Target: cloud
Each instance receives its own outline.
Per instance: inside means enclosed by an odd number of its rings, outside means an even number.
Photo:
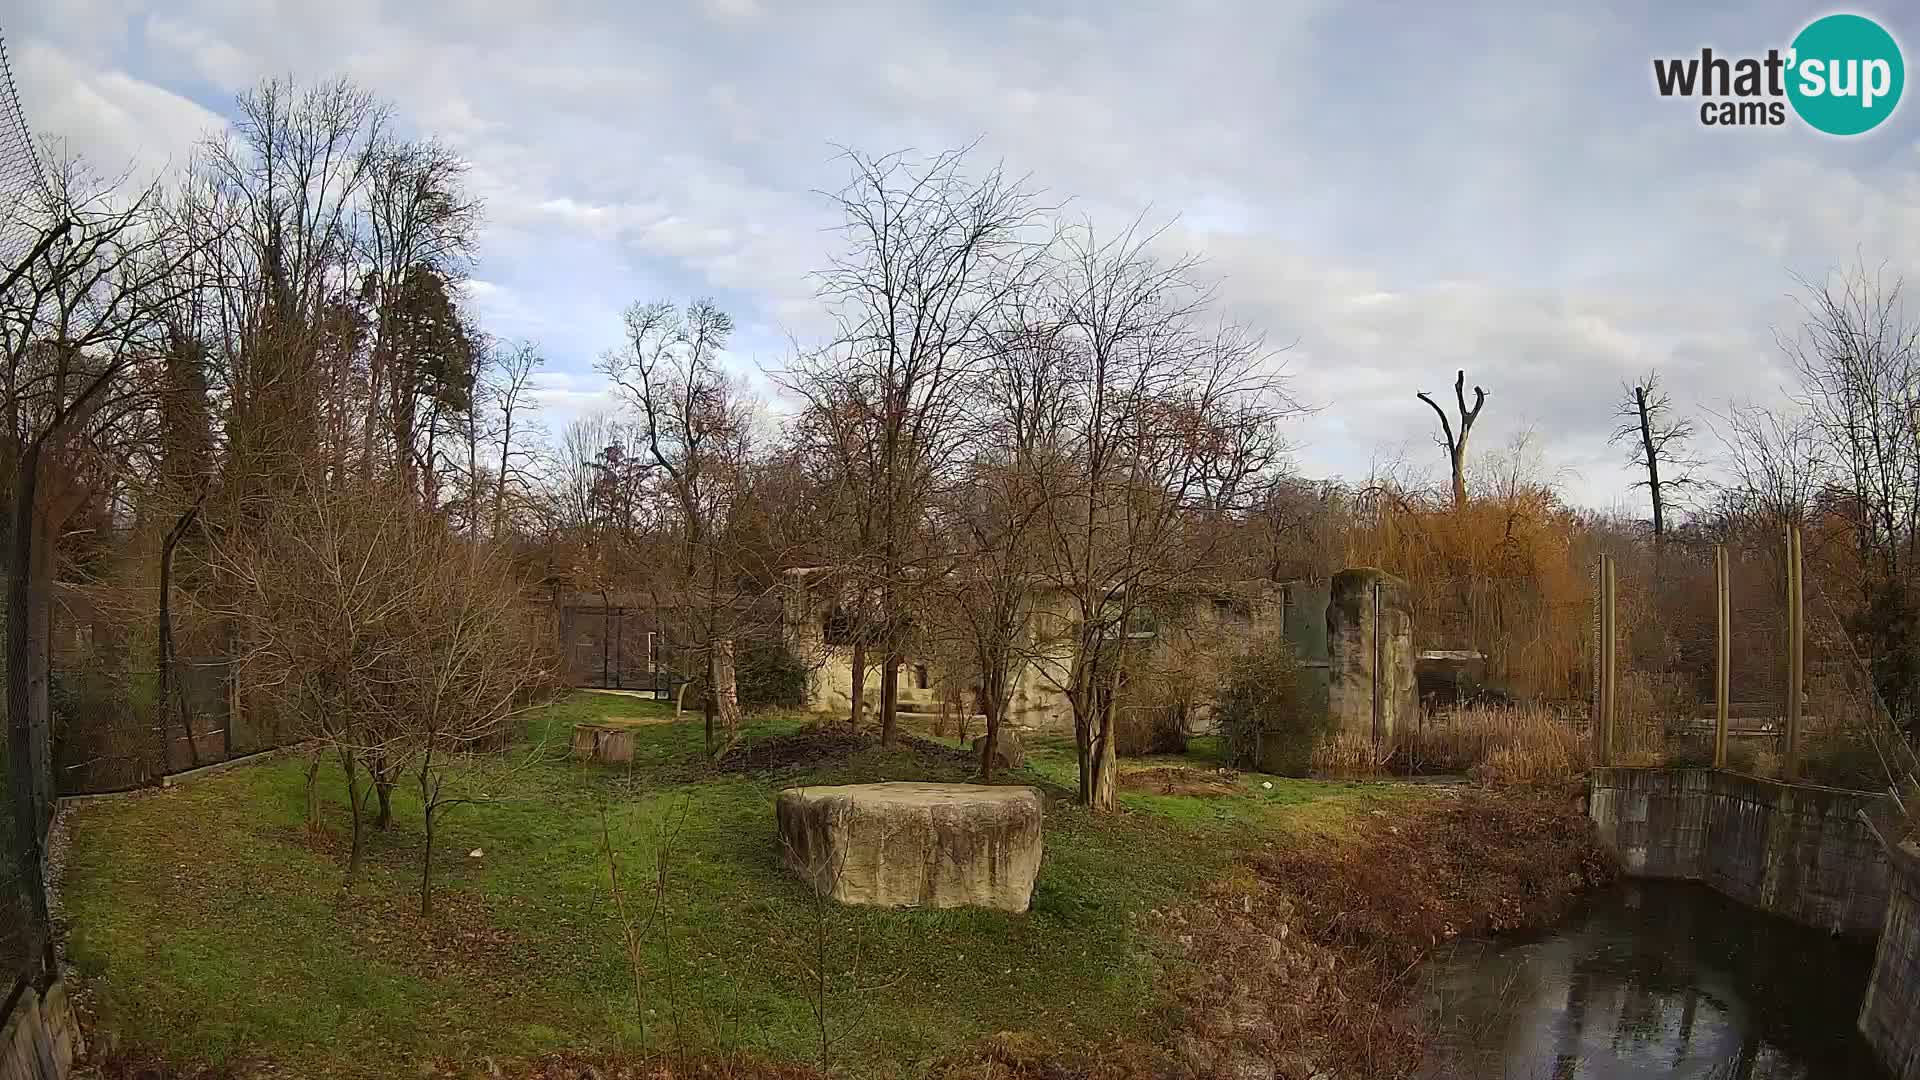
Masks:
[[[1475,443],[1490,450],[1532,425],[1552,466],[1578,469],[1571,494],[1599,506],[1624,497],[1631,477],[1605,442],[1621,382],[1658,368],[1684,410],[1718,406],[1731,396],[1777,396],[1786,379],[1772,336],[1794,322],[1792,273],[1815,275],[1857,256],[1920,272],[1920,103],[1905,103],[1888,130],[1848,143],[1797,130],[1714,132],[1650,87],[1650,59],[1700,48],[1765,49],[1805,22],[1801,6],[1774,0],[1728,9],[1658,10],[1634,21],[1583,5],[1204,0],[1181,9],[1123,1],[1086,13],[861,1],[834,6],[711,0],[688,6],[341,1],[324,4],[91,0],[86,20],[30,12],[8,31],[35,127],[67,131],[113,155],[177,161],[233,94],[266,75],[346,75],[392,100],[408,130],[441,136],[467,157],[488,213],[471,299],[497,333],[539,338],[552,360],[544,393],[558,411],[605,405],[592,357],[618,341],[620,309],[636,299],[713,295],[737,315],[736,362],[749,371],[824,330],[810,275],[837,245],[827,191],[846,178],[835,148],[935,150],[980,140],[976,152],[1100,223],[1177,218],[1162,243],[1203,254],[1225,311],[1268,332],[1299,394],[1321,408],[1297,427],[1305,470],[1359,474],[1386,453],[1430,459],[1432,418],[1413,391],[1447,391],[1458,368],[1491,395]],[[1920,18],[1892,18],[1902,40],[1920,41]]]

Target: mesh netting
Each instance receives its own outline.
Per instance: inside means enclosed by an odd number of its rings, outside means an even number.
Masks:
[[[29,216],[38,196],[45,194],[45,178],[26,117],[20,103],[6,51],[4,37],[0,37],[0,268],[11,269],[28,253],[39,235]]]
[[[0,37],[0,280],[25,258],[39,236],[29,216],[39,193],[45,192],[45,181],[7,59],[4,37]],[[14,821],[16,802],[6,740],[0,740],[0,774],[10,780],[5,799],[0,799],[0,844],[4,844],[4,860],[0,862],[0,993],[5,993],[19,980],[30,978],[39,969],[29,933],[30,891],[37,888],[37,867],[29,868],[30,859],[21,857],[32,829],[38,829],[40,823]]]

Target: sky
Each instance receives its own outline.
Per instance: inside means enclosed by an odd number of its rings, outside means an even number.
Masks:
[[[1265,332],[1294,394],[1314,410],[1289,425],[1303,474],[1351,479],[1399,459],[1437,475],[1445,466],[1420,389],[1449,398],[1456,368],[1489,392],[1473,448],[1495,450],[1526,430],[1574,503],[1643,512],[1621,450],[1607,445],[1623,383],[1657,369],[1681,411],[1704,416],[1735,401],[1780,401],[1792,381],[1776,340],[1797,326],[1796,282],[1860,260],[1898,274],[1920,268],[1920,100],[1906,101],[1873,133],[1843,140],[1804,127],[1704,128],[1694,103],[1656,95],[1654,57],[1764,54],[1831,7],[1779,2],[1426,4],[1409,0],[1132,3],[777,3],[773,0],[473,2],[0,0],[0,26],[29,123],[104,167],[167,168],[228,121],[234,96],[267,76],[348,77],[389,101],[414,134],[437,136],[467,156],[487,214],[468,296],[489,332],[543,345],[549,428],[611,402],[592,361],[621,340],[620,311],[635,300],[716,298],[738,322],[730,362],[747,374],[773,368],[826,331],[812,277],[838,245],[828,191],[847,180],[840,149],[935,151],[975,142],[979,165],[1001,164],[1096,224],[1169,223],[1160,244],[1200,255],[1226,315]],[[1920,8],[1883,0],[1850,10],[1876,18],[1920,62]]]

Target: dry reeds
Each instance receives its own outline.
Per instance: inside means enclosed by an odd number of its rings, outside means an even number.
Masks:
[[[1425,719],[1402,737],[1399,757],[1409,771],[1465,773],[1478,781],[1500,783],[1537,783],[1563,781],[1582,775],[1588,764],[1587,741],[1571,724],[1543,707],[1509,709],[1469,707]]]
[[[1311,762],[1315,775],[1346,778],[1378,775],[1389,772],[1408,774],[1463,774],[1483,783],[1530,784],[1559,782],[1577,778],[1588,768],[1587,739],[1572,723],[1543,708],[1491,708],[1469,707],[1426,717],[1397,733],[1391,746],[1377,748],[1369,738],[1350,732],[1337,732],[1317,746]]]

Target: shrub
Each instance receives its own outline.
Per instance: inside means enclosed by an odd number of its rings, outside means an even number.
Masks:
[[[758,641],[749,645],[739,658],[736,670],[736,689],[739,703],[743,709],[798,708],[805,705],[808,673],[805,665],[784,643],[777,641]]]
[[[1308,709],[1302,690],[1299,666],[1290,646],[1283,641],[1266,641],[1229,662],[1216,700],[1215,715],[1229,760],[1238,767],[1252,767],[1287,775],[1305,775],[1313,767],[1313,755],[1331,728],[1326,711]]]
[[[1122,705],[1115,710],[1115,753],[1125,758],[1160,754],[1182,754],[1187,750],[1186,709],[1180,704],[1157,702],[1130,706]]]
[[[1802,767],[1802,778],[1811,783],[1860,791],[1885,791],[1889,785],[1889,775],[1885,762],[1870,738],[1861,733],[1837,732],[1818,740],[1804,757]]]

